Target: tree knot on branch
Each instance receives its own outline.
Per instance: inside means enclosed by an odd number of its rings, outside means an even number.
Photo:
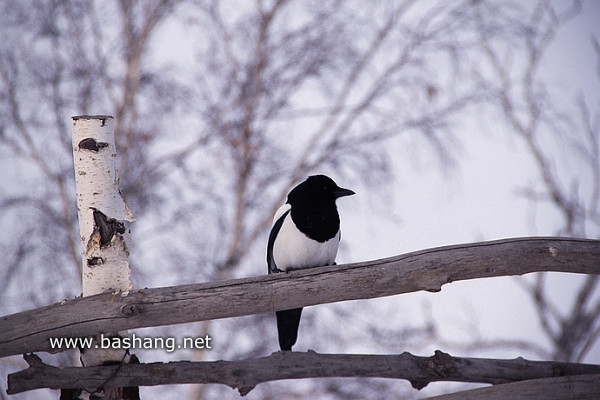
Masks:
[[[139,305],[135,304],[124,304],[120,309],[121,314],[125,315],[126,316],[132,316],[140,314],[144,311],[143,310]]]
[[[453,375],[457,373],[458,369],[455,364],[455,359],[450,355],[439,350],[436,350],[433,356],[417,361],[417,365],[426,376],[425,379],[412,380],[410,385],[419,390],[425,387],[430,382],[434,380],[439,380]]]
[[[251,391],[256,387],[253,385],[242,385],[244,386],[240,386],[237,388],[239,393],[242,397],[247,395],[250,391]]]

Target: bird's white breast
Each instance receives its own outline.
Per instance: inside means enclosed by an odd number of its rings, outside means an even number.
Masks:
[[[325,242],[321,243],[311,239],[297,229],[291,217],[291,213],[287,213],[273,246],[273,257],[277,267],[281,270],[312,267],[330,265],[334,263],[339,245],[340,237],[339,231],[333,238]],[[276,215],[276,219],[289,209],[289,204],[286,210],[283,206]]]

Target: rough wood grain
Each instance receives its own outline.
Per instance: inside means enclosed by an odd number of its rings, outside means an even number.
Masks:
[[[429,382],[442,381],[476,382],[495,384],[550,377],[592,374],[600,381],[600,366],[557,362],[528,361],[523,359],[503,360],[453,357],[437,350],[432,357],[421,357],[406,353],[395,355],[365,355],[321,354],[310,352],[278,352],[266,357],[238,361],[180,362],[124,365],[80,368],[76,367],[62,368],[46,365],[36,355],[25,355],[30,368],[8,376],[8,393],[12,394],[40,388],[85,388],[90,389],[115,387],[194,383],[219,383],[238,389],[243,396],[260,383],[277,380],[325,377],[382,377],[408,380],[417,389],[424,388]]]
[[[498,276],[519,275],[539,271],[553,271],[600,275],[600,241],[568,238],[518,238],[487,242],[448,246],[409,253],[389,258],[359,263],[316,268],[226,281],[131,291],[127,296],[108,293],[72,300],[0,318],[0,357],[37,351],[50,351],[49,337],[84,337],[104,333],[143,327],[166,325],[247,315],[348,300],[373,298],[424,290],[435,292],[441,290],[442,285],[455,281]]]
[[[575,376],[564,376],[552,378],[535,379],[470,390],[428,398],[428,400],[497,400],[516,399],[539,400],[586,400],[597,399],[600,395],[600,375],[577,375]]]

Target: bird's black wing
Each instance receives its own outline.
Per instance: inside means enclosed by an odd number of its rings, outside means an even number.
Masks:
[[[275,240],[280,230],[284,220],[291,210],[287,210],[274,224],[271,230],[268,241],[267,251],[267,255],[268,273],[283,272],[277,268],[273,255],[273,249]]]

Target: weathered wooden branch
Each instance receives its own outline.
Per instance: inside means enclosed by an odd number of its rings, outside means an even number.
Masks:
[[[550,378],[542,378],[516,382],[463,391],[428,398],[428,400],[496,400],[517,399],[540,400],[583,400],[596,399],[600,391],[600,377],[596,374],[590,375],[573,375]]]
[[[74,367],[60,368],[44,364],[38,357],[32,354],[23,356],[31,367],[8,376],[8,393],[12,394],[40,388],[85,388],[91,390],[99,388],[194,383],[220,383],[239,390],[240,394],[245,395],[260,383],[277,380],[325,377],[373,377],[403,379],[410,381],[413,387],[420,389],[434,381],[452,381],[497,384],[534,379],[594,374],[597,378],[596,387],[600,386],[600,366],[559,362],[529,361],[521,358],[504,360],[453,357],[437,350],[432,357],[420,357],[407,353],[396,355],[365,355],[321,354],[310,352],[277,352],[263,358],[233,361],[150,363],[78,368]]]
[[[232,317],[348,300],[373,298],[423,290],[438,292],[444,284],[460,280],[522,274],[541,271],[553,271],[592,274],[600,274],[600,241],[568,238],[519,238],[478,243],[449,246],[419,251],[384,259],[359,263],[324,267],[225,281],[132,291],[127,295],[108,293],[72,300],[0,318],[0,357],[38,351],[50,351],[49,338],[70,337],[83,337],[129,329]]]

